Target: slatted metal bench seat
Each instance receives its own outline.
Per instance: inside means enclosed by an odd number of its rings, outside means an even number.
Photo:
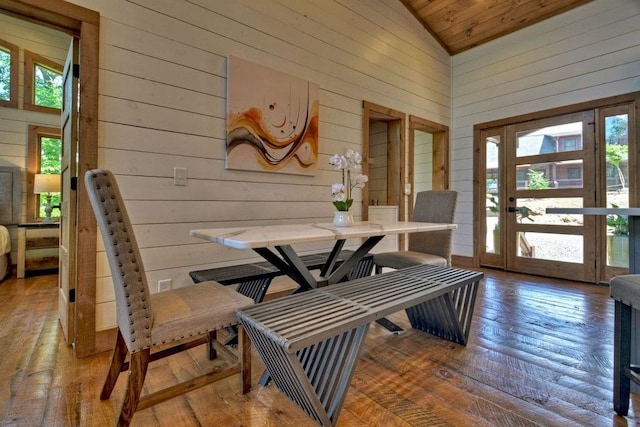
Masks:
[[[321,425],[334,425],[339,415],[369,324],[375,320],[405,308],[412,327],[464,345],[467,341],[477,292],[483,273],[429,265],[421,265],[328,286],[281,298],[238,311],[238,316],[276,385],[282,391]]]
[[[272,279],[283,274],[280,270],[265,260],[264,262],[237,265],[194,271],[188,273],[195,283],[212,280],[225,285],[238,285],[237,291],[242,294],[251,298],[257,303],[263,301]],[[349,280],[370,275],[373,270],[373,256],[368,254],[357,264],[352,268],[348,275]],[[323,268],[330,253],[320,253],[301,256],[300,258],[308,269],[315,270]],[[339,265],[354,251],[342,250],[335,266]]]

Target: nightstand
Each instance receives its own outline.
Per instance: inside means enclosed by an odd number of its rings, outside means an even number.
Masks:
[[[17,278],[24,278],[27,272],[56,272],[58,268],[59,252],[59,223],[44,224],[42,223],[23,223],[18,225],[17,275]]]

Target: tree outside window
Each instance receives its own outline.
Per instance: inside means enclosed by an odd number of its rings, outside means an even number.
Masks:
[[[11,97],[11,90],[10,92],[11,84],[11,55],[9,51],[4,49],[0,47],[0,100],[10,101]]]
[[[45,217],[44,207],[46,206],[46,194],[35,194],[33,191],[33,178],[36,173],[49,174],[60,174],[61,170],[62,142],[60,129],[56,128],[33,125],[29,125],[28,162],[28,173],[29,177],[27,205],[27,217],[31,220],[39,220]],[[52,205],[56,207],[60,207],[60,194],[52,193]],[[55,207],[52,213],[52,218],[60,217],[60,209]]]
[[[18,47],[2,40],[0,40],[0,106],[17,108],[18,104]]]
[[[63,92],[62,65],[56,63],[34,53],[25,50],[25,64],[24,105],[24,109],[29,110],[56,114],[60,114],[63,100]]]
[[[40,173],[45,174],[60,174],[61,170],[61,158],[62,140],[58,137],[40,136]],[[40,194],[38,202],[39,210],[38,217],[44,217],[45,215],[44,209],[46,205],[46,194]],[[52,194],[52,206],[60,206],[60,193]],[[54,214],[54,217],[59,215]]]
[[[57,72],[39,64],[35,64],[35,89],[34,94],[35,104],[39,106],[52,108],[61,109],[62,105],[62,74]]]

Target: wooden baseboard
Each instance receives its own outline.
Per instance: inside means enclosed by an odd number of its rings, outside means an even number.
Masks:
[[[469,268],[473,267],[477,267],[477,265],[475,265],[473,257],[464,256],[456,255],[452,255],[452,262],[453,266],[458,267],[465,267]]]
[[[99,331],[96,332],[95,349],[95,353],[107,351],[112,351],[114,347],[116,341],[117,331],[116,327],[108,329]]]

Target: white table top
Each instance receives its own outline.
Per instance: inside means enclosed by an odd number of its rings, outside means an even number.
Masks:
[[[457,224],[448,224],[417,222],[391,221],[377,221],[373,222],[357,222],[351,227],[336,227],[331,223],[297,224],[276,225],[245,227],[216,228],[191,230],[189,235],[237,249],[246,249],[326,241],[377,236],[384,235],[453,229],[457,228]]]
[[[640,216],[640,208],[614,208],[592,207],[587,208],[547,208],[546,211],[547,214],[572,214],[595,215],[606,215],[613,214],[631,216]]]

